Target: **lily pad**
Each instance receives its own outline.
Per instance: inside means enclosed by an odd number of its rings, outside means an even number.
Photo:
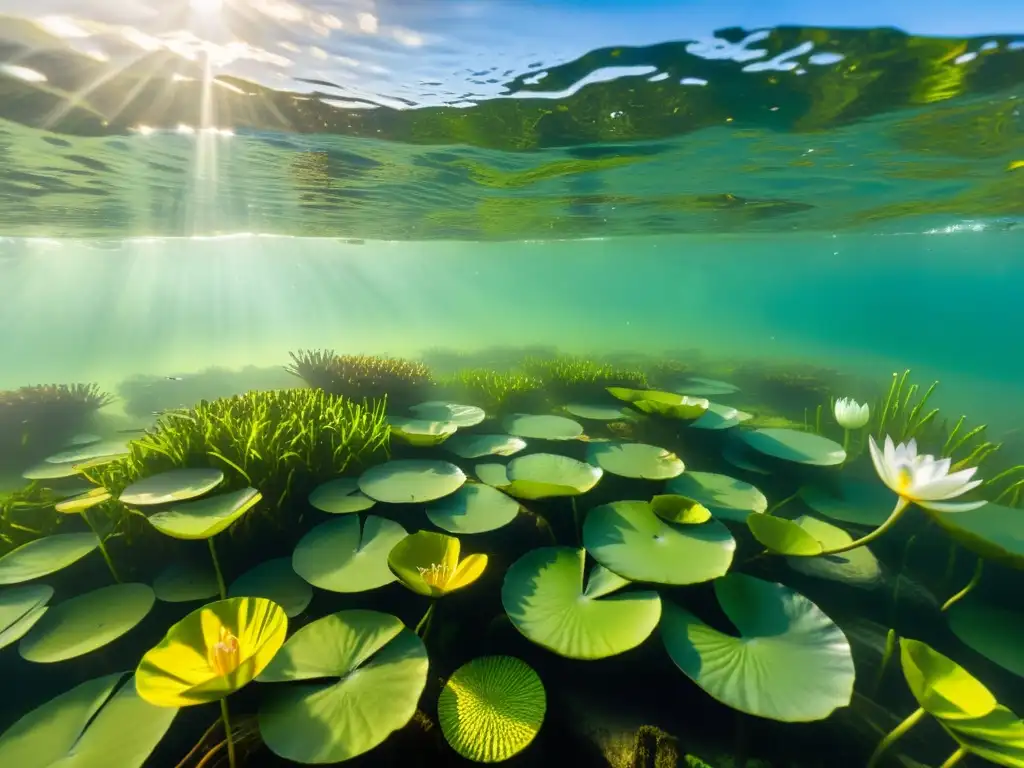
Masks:
[[[684,470],[684,462],[674,453],[657,446],[639,443],[629,443],[612,442],[608,443],[590,443],[587,450],[587,462],[611,474],[628,478],[648,480],[666,480],[680,475]]]
[[[508,478],[506,465],[497,463],[482,463],[474,466],[473,470],[480,482],[492,487],[506,489],[510,482]]]
[[[1020,612],[987,606],[969,601],[964,601],[951,606],[947,612],[949,625],[954,634],[968,647],[1014,674],[1024,677],[1024,657],[1021,653],[1021,639],[1024,635],[1024,616]]]
[[[387,503],[421,503],[435,500],[452,494],[464,484],[466,477],[460,468],[446,461],[417,459],[413,460],[392,460],[368,469],[358,479],[359,489],[367,496],[377,501]]]
[[[704,523],[712,519],[711,513],[705,506],[690,498],[674,494],[665,494],[652,497],[650,504],[653,513],[666,522],[683,525],[692,525]]]
[[[586,463],[564,456],[545,453],[538,453],[513,459],[505,468],[508,485],[497,487],[514,497],[529,500],[552,497],[571,496],[578,496],[592,489],[603,475],[603,470]]]
[[[72,477],[78,474],[79,472],[77,463],[66,463],[56,464],[45,461],[34,465],[23,472],[21,477],[27,480],[38,481],[62,479]]]
[[[232,583],[228,591],[228,597],[260,597],[268,599],[281,606],[288,618],[293,618],[299,615],[307,608],[313,597],[313,588],[294,571],[291,558],[276,558],[257,565],[240,576]]]
[[[84,682],[26,714],[0,736],[0,765],[27,768],[141,768],[169,729],[178,712],[178,708],[153,706],[140,698],[132,676],[117,690],[117,685],[126,675],[120,672]]]
[[[159,532],[178,539],[193,540],[209,539],[224,531],[257,503],[262,499],[261,494],[252,487],[238,490],[179,504],[149,516],[148,520]]]
[[[53,663],[78,657],[109,644],[139,624],[149,613],[155,602],[155,593],[147,584],[125,583],[111,585],[64,601],[50,608],[19,643],[19,653],[26,660],[39,663]]]
[[[583,427],[577,421],[556,415],[540,415],[516,414],[505,419],[502,426],[511,435],[528,439],[561,440],[571,440],[579,438],[583,433]]]
[[[309,502],[314,508],[329,514],[348,514],[366,511],[375,505],[376,501],[363,494],[359,489],[357,480],[352,478],[338,478],[319,485],[309,496]]]
[[[396,522],[374,515],[367,515],[363,525],[358,516],[343,516],[321,524],[311,530],[298,542],[292,557],[292,566],[296,574],[313,586],[333,592],[348,593],[368,591],[394,582],[396,578],[389,568],[387,559],[392,548],[407,535],[405,529]]]
[[[872,527],[880,525],[890,516],[897,498],[881,481],[866,481],[841,476],[834,487],[805,486],[800,489],[800,498],[806,505],[819,514],[843,522]]]
[[[685,396],[679,394],[654,390],[641,390],[616,387],[610,387],[606,390],[618,399],[631,404],[635,408],[644,413],[652,414],[674,419],[690,421],[701,417],[707,410],[710,404],[708,400],[702,398]]]
[[[418,447],[430,447],[438,445],[445,441],[457,431],[458,427],[455,423],[421,419],[397,417],[389,419],[392,436],[397,438],[408,444]]]
[[[656,515],[649,503],[642,501],[620,501],[595,507],[587,514],[583,528],[584,547],[602,566],[630,581],[675,585],[687,585],[709,581],[724,575],[731,565],[737,543],[724,525],[714,520],[698,525],[680,525],[667,522]]]
[[[577,403],[571,403],[565,406],[565,410],[572,415],[582,419],[596,421],[615,421],[624,418],[625,412],[621,406],[599,404]]]
[[[0,650],[22,638],[43,615],[48,609],[47,604],[55,591],[50,586],[41,584],[21,586],[0,590]]]
[[[562,656],[579,659],[599,659],[623,653],[636,647],[649,637],[661,619],[661,599],[654,591],[636,591],[612,595],[630,583],[597,564],[591,571],[589,580],[584,587],[585,550],[566,547],[546,547],[529,551],[507,569],[502,589],[502,603],[509,618],[518,631],[534,643]]]
[[[476,406],[466,405],[444,401],[429,401],[412,406],[409,410],[416,414],[421,419],[439,422],[449,422],[460,428],[472,427],[482,422],[486,417],[485,410]]]
[[[689,425],[690,428],[711,430],[715,431],[732,428],[753,418],[752,414],[744,412],[732,407],[712,402],[704,414]]]
[[[725,442],[722,448],[722,457],[735,467],[751,472],[768,476],[771,472],[756,461],[757,454],[741,437],[733,437]],[[740,434],[740,429],[727,434],[734,435]]]
[[[773,553],[799,557],[820,555],[825,547],[810,532],[793,520],[763,514],[747,516],[747,525],[755,539]]]
[[[202,496],[212,490],[223,481],[224,475],[221,470],[213,468],[185,468],[172,470],[148,477],[131,484],[121,493],[119,500],[125,504],[136,506],[156,505],[188,500]]]
[[[53,573],[71,565],[98,547],[99,541],[95,534],[89,533],[56,534],[31,541],[14,549],[0,558],[0,585],[6,585],[20,583]]]
[[[208,563],[199,564],[187,561],[174,562],[158,574],[152,585],[156,598],[164,602],[175,603],[190,602],[211,599],[220,593],[214,570]]]
[[[683,382],[674,389],[678,392],[687,395],[702,396],[719,396],[732,394],[738,391],[738,387],[728,382],[700,377],[691,377]]]
[[[852,586],[869,589],[876,588],[882,584],[882,570],[878,560],[866,545],[845,552],[817,557],[788,557],[787,562],[792,569],[809,576],[841,582]],[[838,548],[849,545],[854,539],[844,530],[827,522],[808,516],[800,516],[793,521],[819,542],[825,550]]]
[[[83,493],[63,500],[55,504],[55,510],[60,513],[67,514],[79,514],[112,498],[111,493],[104,488],[93,488]]]
[[[841,445],[829,439],[813,433],[781,428],[764,428],[745,432],[743,438],[750,447],[759,452],[772,457],[795,463],[818,466],[832,466],[840,464],[846,460],[846,453]]]
[[[368,610],[345,610],[312,622],[294,633],[256,680],[263,683],[299,683],[274,689],[259,711],[259,727],[264,742],[279,757],[302,764],[337,763],[371,751],[412,719],[426,683],[429,664],[424,643],[395,616]]]
[[[722,610],[739,632],[739,638],[717,631],[677,605],[666,602],[661,632],[664,645],[675,665],[713,698],[740,712],[785,722],[805,722],[823,719],[851,702],[855,673],[849,642],[840,628],[810,600],[785,586],[735,572],[714,582],[715,593]]]
[[[456,435],[445,443],[445,448],[461,458],[468,459],[478,458],[491,455],[502,456],[510,456],[524,449],[527,444],[523,439],[505,434],[463,434]]]
[[[1024,514],[1018,509],[988,503],[977,509],[953,513],[931,513],[925,510],[935,523],[944,529],[959,543],[979,556],[1016,569],[1024,569]]]
[[[475,659],[457,669],[445,684],[438,701],[438,719],[442,732],[449,744],[459,755],[475,762],[494,763],[509,759],[529,746],[541,728],[546,712],[546,691],[537,673],[522,660],[508,656],[488,656]]]
[[[129,440],[108,440],[76,447],[47,457],[45,461],[52,464],[65,464],[80,463],[102,458],[125,455],[129,450]]]
[[[82,433],[71,436],[63,445],[67,448],[89,446],[101,442],[103,438],[101,436],[89,433]]]
[[[520,506],[519,502],[493,487],[483,484],[467,484],[450,496],[433,503],[427,507],[426,514],[429,520],[437,527],[454,534],[474,534],[496,530],[512,522],[518,514]]]
[[[706,507],[715,518],[744,523],[750,514],[761,514],[767,510],[767,499],[755,486],[722,474],[690,471],[680,475],[667,483],[665,489],[667,493],[675,494],[695,500]]]

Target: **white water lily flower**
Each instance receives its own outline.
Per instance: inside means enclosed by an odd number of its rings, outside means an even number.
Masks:
[[[907,443],[895,445],[888,435],[885,440],[884,451],[880,450],[873,438],[869,436],[870,453],[876,472],[885,485],[900,497],[897,508],[913,503],[927,510],[939,512],[956,512],[969,511],[985,505],[986,501],[968,502],[947,502],[981,485],[981,480],[971,480],[976,471],[976,467],[950,473],[951,460],[947,458],[938,459],[928,454],[918,455],[916,440],[912,439]]]
[[[852,430],[860,429],[868,423],[870,416],[870,409],[867,403],[861,405],[851,398],[841,398],[835,401],[834,413],[837,423],[845,429]]]

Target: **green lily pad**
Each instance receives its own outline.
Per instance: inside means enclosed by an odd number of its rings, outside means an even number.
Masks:
[[[185,501],[202,496],[212,490],[223,481],[224,475],[221,470],[213,468],[186,468],[172,470],[148,477],[131,484],[121,493],[119,500],[125,504],[136,506],[158,505],[179,501]]]
[[[0,590],[0,650],[23,637],[48,609],[47,604],[55,591],[50,586],[41,584],[21,586]]]
[[[620,501],[595,507],[587,514],[583,528],[584,547],[602,566],[630,581],[675,585],[686,585],[709,581],[724,575],[731,565],[736,543],[724,524],[713,520],[700,525],[679,525],[667,522],[656,515],[649,503],[642,501]]]
[[[22,478],[33,481],[55,480],[72,477],[78,474],[79,472],[77,463],[65,463],[57,464],[46,461],[43,461],[25,470],[22,474]]]
[[[968,647],[1014,674],[1024,677],[1024,657],[1021,653],[1020,639],[1024,636],[1024,613],[989,606],[965,600],[952,606],[946,612],[951,630]]]
[[[556,415],[540,415],[516,414],[505,419],[502,427],[511,435],[528,439],[561,440],[571,440],[579,438],[583,433],[583,427],[577,421]]]
[[[691,377],[683,382],[674,389],[678,392],[687,395],[702,396],[719,396],[732,394],[740,390],[738,387],[728,382],[700,377]]]
[[[702,416],[691,423],[690,428],[711,430],[715,431],[732,428],[754,417],[752,415],[732,407],[716,403],[710,403],[708,409]]]
[[[704,523],[712,519],[711,513],[705,506],[694,500],[680,495],[672,494],[664,494],[652,497],[650,504],[653,513],[666,522],[681,525],[694,525]]]
[[[764,428],[745,432],[742,437],[750,447],[759,452],[772,457],[795,463],[818,466],[832,466],[840,464],[846,460],[846,453],[841,445],[829,439],[813,433],[781,428]]]
[[[464,484],[466,477],[460,468],[446,461],[432,460],[392,460],[371,468],[364,472],[358,480],[359,488],[365,495],[377,501],[387,503],[421,503],[435,500],[452,494]]]
[[[524,449],[528,443],[520,438],[504,434],[463,434],[455,436],[445,443],[445,448],[461,458],[468,459],[478,458],[491,455],[502,456],[510,456]]]
[[[429,663],[423,642],[395,616],[368,610],[346,610],[318,619],[295,632],[256,680],[265,683],[294,683],[273,691],[259,710],[259,727],[264,742],[278,756],[297,763],[318,764],[342,762],[371,751],[412,719],[426,684]]]
[[[592,569],[589,580],[584,588],[585,550],[566,547],[545,547],[529,551],[507,569],[502,589],[502,603],[509,618],[518,631],[534,643],[562,656],[579,659],[598,659],[616,655],[635,648],[650,636],[661,618],[661,599],[654,591],[634,591],[616,595],[611,595],[630,583],[599,565]]]
[[[397,438],[406,443],[418,447],[430,447],[438,445],[445,441],[457,431],[458,427],[455,423],[403,417],[394,417],[389,419],[392,436]]]
[[[805,486],[800,489],[800,498],[806,505],[819,514],[843,522],[872,527],[880,525],[890,516],[896,501],[896,496],[884,484],[877,480],[867,481],[841,476],[834,487]]]
[[[301,578],[293,569],[292,558],[276,558],[257,565],[238,577],[228,588],[228,597],[260,597],[268,599],[281,606],[288,618],[299,616],[308,606],[313,596],[313,590],[309,583]]]
[[[20,642],[19,653],[26,660],[39,663],[53,663],[78,657],[109,644],[132,629],[146,617],[155,603],[155,593],[147,584],[125,583],[111,585],[64,601],[50,608]]]
[[[209,539],[224,531],[257,503],[262,499],[261,495],[254,487],[238,490],[179,504],[149,516],[148,520],[159,532],[178,539],[193,540]]]
[[[89,433],[80,433],[72,436],[65,441],[64,446],[68,448],[80,447],[93,445],[102,441],[103,439],[101,436]]]
[[[311,530],[298,542],[292,557],[292,566],[296,574],[313,586],[329,591],[347,593],[368,591],[394,582],[396,578],[388,567],[387,558],[392,548],[408,534],[397,522],[373,515],[367,515],[363,525],[358,516],[343,516],[321,524]]]
[[[718,519],[740,522],[745,522],[749,514],[761,514],[767,510],[767,500],[761,491],[751,484],[720,474],[690,471],[670,480],[665,487],[666,492],[692,499],[703,505]]]
[[[565,406],[565,410],[572,415],[582,419],[596,421],[616,421],[624,418],[625,412],[621,406],[611,405],[580,403],[571,403]]]
[[[219,594],[219,588],[214,570],[210,564],[206,563],[199,564],[188,561],[179,561],[173,563],[158,574],[152,585],[156,598],[164,602],[175,603],[198,601],[213,598]]]
[[[784,586],[735,572],[714,582],[715,593],[722,610],[739,632],[739,638],[712,629],[693,614],[666,601],[661,630],[664,645],[675,665],[713,698],[740,712],[785,722],[805,722],[825,719],[836,709],[850,704],[855,674],[849,643],[841,629],[809,599]]]
[[[492,763],[507,760],[528,747],[540,729],[546,713],[546,691],[537,673],[523,661],[509,656],[488,656],[475,659],[457,669],[445,684],[438,701],[438,719],[442,732],[449,744],[459,755],[475,762]]]
[[[587,462],[611,474],[628,478],[648,480],[666,480],[680,475],[684,470],[684,463],[675,453],[656,446],[639,443],[608,442],[610,443],[589,443],[587,450]]]
[[[977,509],[953,513],[933,513],[925,510],[935,523],[944,529],[959,543],[977,555],[1015,569],[1024,569],[1024,514],[1018,509],[988,503]]]
[[[748,516],[747,525],[755,539],[773,553],[800,557],[820,555],[825,547],[809,531],[794,521],[779,517],[761,514]]]
[[[509,484],[496,487],[517,498],[529,500],[544,498],[566,496],[578,496],[592,489],[603,475],[603,470],[586,463],[564,456],[545,453],[538,453],[513,459],[504,469]],[[476,471],[480,472],[479,464]]]
[[[871,589],[881,586],[883,579],[882,570],[878,560],[866,545],[837,554],[814,557],[788,557],[787,562],[792,569],[809,576],[837,581],[857,587]],[[854,539],[845,531],[827,522],[808,516],[800,516],[793,521],[820,543],[825,550],[834,549],[849,545]]]
[[[60,695],[23,716],[0,736],[0,765],[23,768],[141,768],[169,729],[178,712],[178,708],[153,706],[138,696],[133,675],[114,693],[125,673],[121,672],[87,681]]]
[[[510,483],[507,474],[507,465],[496,463],[482,463],[474,466],[473,470],[480,482],[492,487],[505,489]]]
[[[320,485],[312,491],[309,497],[309,502],[314,508],[329,514],[348,514],[366,511],[375,505],[376,501],[363,494],[359,489],[357,480],[352,478],[337,478]]]
[[[771,472],[756,461],[757,453],[740,437],[731,437],[722,447],[722,457],[735,467],[751,472],[768,476]],[[741,431],[737,430],[727,434],[738,435]]]
[[[97,487],[89,490],[81,494],[67,498],[59,502],[55,506],[55,510],[60,513],[65,514],[79,514],[93,507],[112,499],[111,493],[104,488]]]
[[[674,393],[654,390],[641,390],[616,387],[610,387],[606,390],[618,399],[631,404],[635,408],[644,413],[652,414],[674,419],[691,421],[701,417],[707,410],[710,404],[707,399],[687,396]]]
[[[98,547],[99,541],[95,534],[89,533],[56,534],[31,541],[14,549],[0,558],[0,585],[14,584],[32,580],[58,571],[73,564]]]
[[[411,407],[410,410],[422,419],[438,422],[449,422],[460,428],[472,427],[482,422],[486,417],[485,410],[476,406],[466,405],[444,401],[428,401]]]
[[[512,522],[518,514],[520,506],[519,502],[489,485],[481,484],[466,484],[454,494],[427,506],[426,514],[431,523],[440,528],[453,534],[473,534],[496,530]]]
[[[76,447],[47,457],[45,461],[52,464],[69,464],[86,462],[96,459],[124,455],[128,453],[129,447],[129,440],[109,440]]]

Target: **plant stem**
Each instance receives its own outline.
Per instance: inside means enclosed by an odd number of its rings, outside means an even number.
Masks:
[[[799,496],[799,488],[797,491],[768,508],[763,514],[768,515],[772,515],[777,510]]]
[[[875,768],[883,753],[894,743],[903,736],[921,720],[926,714],[924,708],[919,708],[898,725],[888,734],[883,738],[874,751],[868,761],[866,768]]]
[[[227,590],[216,552],[213,537],[209,537],[207,542],[214,568],[220,596],[222,600],[227,598]]]
[[[874,682],[873,693],[877,696],[884,678],[884,676],[893,655],[898,639],[895,629],[890,628],[887,633],[886,644],[878,671]]]
[[[428,608],[419,622],[416,626],[415,633],[422,638],[425,637],[432,619],[436,603],[436,601],[431,600]]]
[[[843,447],[844,453],[849,453],[850,435],[850,430],[844,427],[844,434]]]
[[[954,752],[945,762],[943,762],[940,768],[950,768],[960,762],[959,761],[969,753],[966,747],[962,746]]]
[[[905,499],[900,497],[889,517],[878,528],[861,538],[841,547],[825,550],[815,555],[788,555],[792,556],[802,556],[817,557],[842,553],[869,544],[885,533],[895,525],[909,506],[909,502]]]
[[[105,542],[103,537],[93,524],[88,515],[86,510],[82,510],[81,516],[91,530],[96,536],[99,543],[99,548],[103,557],[106,562],[107,566],[116,582],[120,583],[121,581],[112,560],[106,547]]]
[[[978,559],[971,579],[965,587],[947,600],[941,607],[941,611],[945,611],[964,597],[976,587],[982,578],[984,561],[980,556]]]
[[[224,725],[229,762],[230,768],[236,768],[236,759],[234,743],[232,738],[228,707],[226,697],[220,699],[221,715]],[[212,541],[212,538],[208,541]]]

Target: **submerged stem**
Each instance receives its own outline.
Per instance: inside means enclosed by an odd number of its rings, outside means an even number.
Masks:
[[[768,508],[763,514],[768,515],[772,515],[777,510],[799,496],[799,488],[797,491]]]
[[[227,599],[227,590],[216,552],[213,537],[209,537],[207,542],[214,568],[220,596],[221,599]]]
[[[96,536],[99,543],[99,549],[115,581],[120,584],[121,580],[105,545],[105,541],[103,537],[93,524],[88,515],[86,510],[82,510],[81,516],[91,530]]]
[[[927,714],[923,708],[919,708],[898,725],[888,734],[883,738],[874,751],[868,761],[866,768],[875,768],[883,753],[912,728]]]
[[[877,696],[897,644],[898,636],[895,629],[890,628],[887,633],[886,643],[879,668],[874,683],[873,692]]]
[[[848,428],[844,428],[844,433],[843,448],[844,452],[848,455],[849,451],[850,437],[850,431]]]
[[[429,625],[431,621],[435,607],[437,601],[431,600],[428,608],[421,619],[416,626],[415,633],[422,638],[425,637],[426,633],[429,629]]]
[[[978,557],[976,565],[971,579],[965,587],[947,600],[941,607],[941,611],[945,611],[964,597],[976,587],[982,578],[984,561],[982,557]]]
[[[224,725],[229,762],[230,768],[236,768],[236,763],[235,748],[231,732],[231,728],[229,714],[226,697],[220,699],[221,715]],[[212,541],[212,538],[208,541]]]
[[[966,747],[962,746],[951,754],[947,760],[943,762],[940,768],[950,768],[960,762],[959,761],[969,753]]]

